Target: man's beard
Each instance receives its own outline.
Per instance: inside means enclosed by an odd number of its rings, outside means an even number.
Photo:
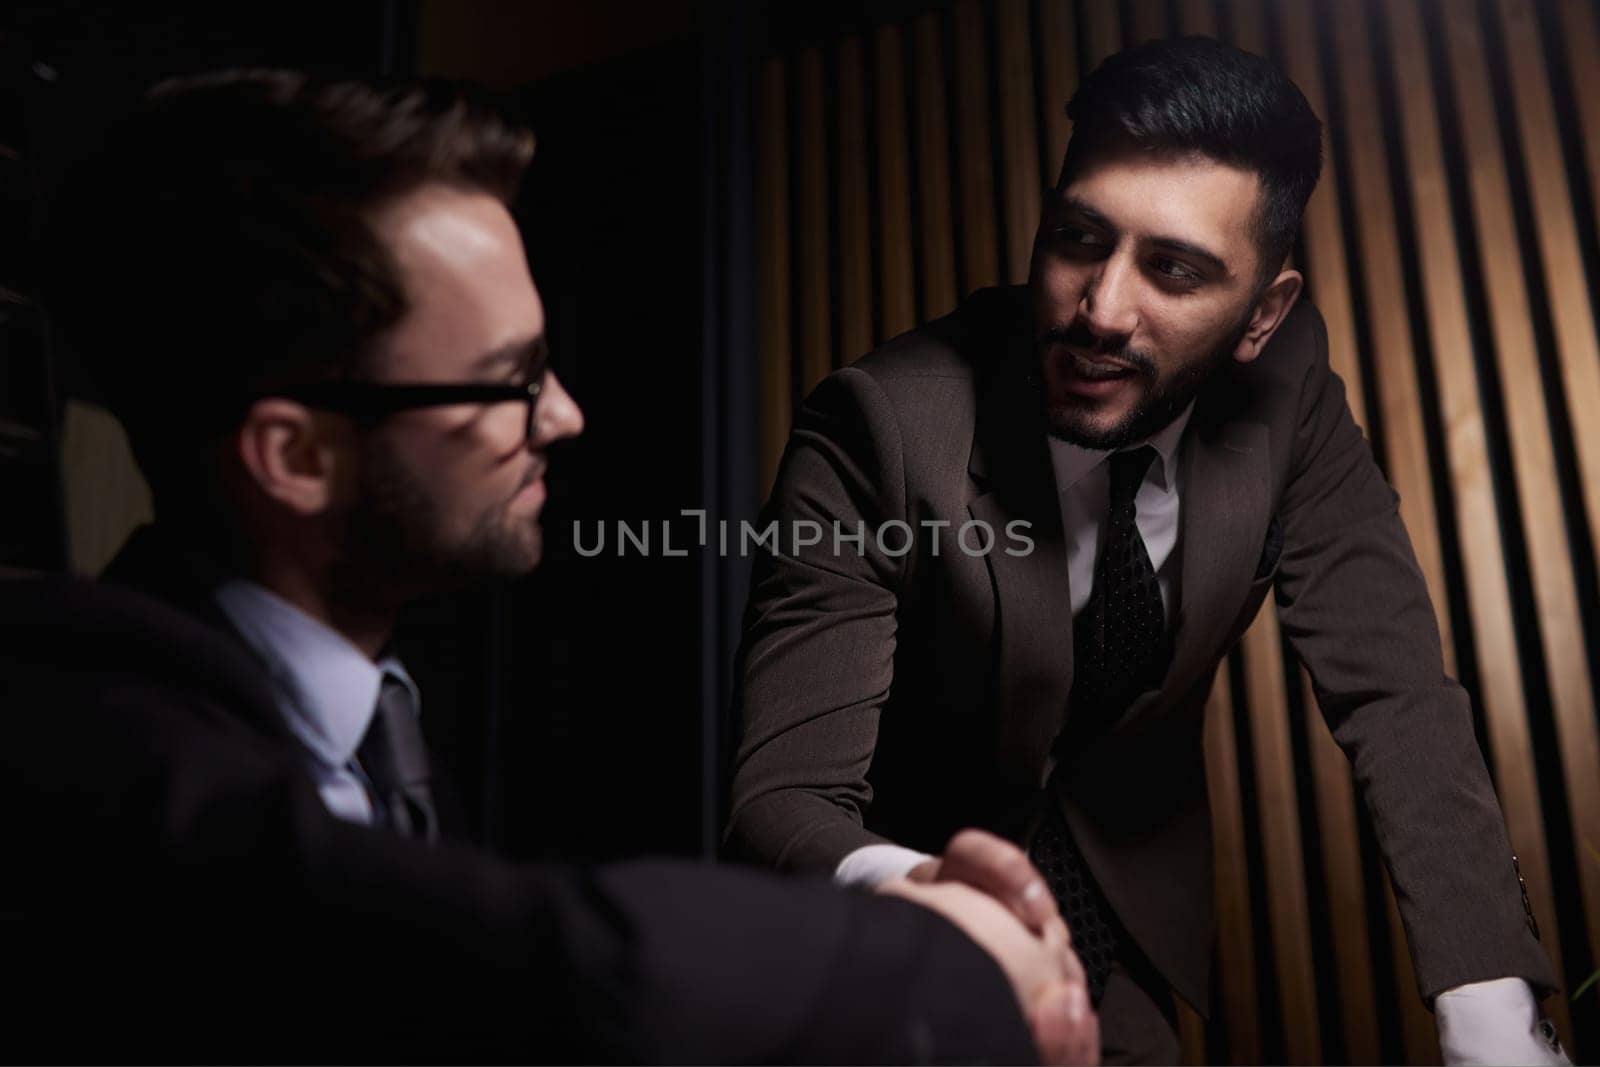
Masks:
[[[1209,354],[1182,367],[1163,380],[1153,357],[1147,352],[1124,346],[1115,350],[1098,350],[1095,354],[1127,364],[1145,384],[1144,394],[1126,415],[1102,431],[1084,426],[1075,407],[1051,404],[1048,396],[1043,397],[1048,432],[1055,437],[1086,449],[1110,451],[1153,437],[1182,413],[1205,386],[1224,370],[1249,326],[1251,316],[1248,312],[1223,343]],[[1045,348],[1052,343],[1064,343],[1080,349],[1095,349],[1094,338],[1078,324],[1070,327],[1053,327],[1038,335],[1037,358],[1043,361]]]
[[[542,533],[536,513],[519,520],[508,515],[510,497],[483,513],[463,538],[447,536],[448,525],[438,500],[379,438],[369,437],[363,444],[354,504],[344,518],[342,546],[350,578],[369,585],[368,596],[384,589],[401,602],[420,595],[442,592],[496,578],[518,577],[534,569],[542,556]]]

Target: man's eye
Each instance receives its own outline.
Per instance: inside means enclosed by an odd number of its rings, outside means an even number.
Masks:
[[[1052,228],[1052,236],[1060,244],[1084,251],[1101,251],[1109,247],[1109,243],[1103,235],[1072,224],[1061,224]]]
[[[1162,257],[1153,261],[1152,266],[1157,274],[1169,281],[1187,284],[1193,284],[1198,282],[1202,279],[1197,272],[1183,263]]]

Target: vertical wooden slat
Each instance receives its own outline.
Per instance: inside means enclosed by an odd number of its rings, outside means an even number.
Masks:
[[[1166,37],[1170,31],[1167,15],[1165,0],[1130,0],[1129,4],[1131,33],[1128,39],[1131,44],[1138,44],[1148,40]]]
[[[829,240],[828,183],[823,56],[817,47],[806,48],[797,55],[794,66],[797,112],[795,179],[798,304],[798,359],[802,389],[806,393],[833,369],[829,264]]]
[[[1600,409],[1600,344],[1594,310],[1589,301],[1575,215],[1567,188],[1561,148],[1534,11],[1529,0],[1498,0],[1499,25],[1510,69],[1510,80],[1547,290],[1568,410],[1575,415],[1572,428],[1580,475],[1579,483],[1591,530],[1600,531],[1600,422],[1589,416]],[[1600,563],[1600,538],[1595,538],[1596,561]],[[1600,136],[1600,130],[1589,130],[1590,137]]]
[[[838,42],[835,54],[836,81],[835,126],[837,132],[836,177],[837,318],[838,332],[834,353],[836,365],[852,361],[867,352],[873,345],[872,315],[871,236],[869,228],[865,97],[862,41],[851,35]]]
[[[990,132],[989,82],[986,59],[984,14],[977,0],[957,0],[951,10],[953,43],[955,55],[956,140],[961,228],[962,293],[999,282],[998,235],[996,223],[993,160]]]
[[[757,290],[759,323],[760,459],[761,490],[763,497],[773,484],[792,416],[788,134],[788,98],[785,62],[776,56],[762,66],[758,87]]]
[[[1377,1064],[1381,1054],[1370,952],[1366,950],[1371,941],[1363,889],[1363,870],[1356,803],[1348,761],[1333,739],[1317,707],[1309,675],[1302,669],[1300,673],[1318,827],[1318,834],[1325,875],[1324,892],[1332,939],[1346,1060],[1355,1064]]]
[[[1176,1006],[1177,1010],[1180,1051],[1180,1063],[1188,1067],[1202,1067],[1206,1064],[1205,1021],[1197,1012],[1183,1001],[1178,1000]]]
[[[1037,29],[1041,70],[1045,182],[1052,183],[1058,175],[1070,134],[1071,124],[1064,110],[1078,84],[1076,27],[1068,0],[1039,0]]]
[[[1467,183],[1480,247],[1495,358],[1507,407],[1507,421],[1519,481],[1532,481],[1522,488],[1524,504],[1533,503],[1536,509],[1524,512],[1524,529],[1539,538],[1554,531],[1537,531],[1540,514],[1538,502],[1525,500],[1528,491],[1544,494],[1547,502],[1558,502],[1551,446],[1542,428],[1546,426],[1528,291],[1519,265],[1518,242],[1503,148],[1494,122],[1480,117],[1494,114],[1493,103],[1483,72],[1486,69],[1482,36],[1473,12],[1444,5],[1444,38],[1467,162]],[[1513,845],[1520,857],[1530,896],[1545,935],[1544,944],[1560,967],[1556,926],[1544,832],[1526,722],[1509,721],[1495,715],[1488,723],[1492,753]],[[1530,549],[1541,542],[1530,539]]]
[[[1289,734],[1281,646],[1274,604],[1268,599],[1242,640],[1259,819],[1278,994],[1284,1022],[1285,1049],[1289,1063],[1316,1063],[1321,1059],[1321,1038],[1303,859],[1303,847],[1291,740]]]
[[[1433,602],[1445,650],[1447,666],[1453,669],[1453,642],[1436,516],[1409,321],[1400,308],[1406,292],[1399,251],[1379,108],[1361,4],[1341,5],[1333,21],[1340,60],[1338,72],[1346,125],[1346,143],[1360,148],[1351,153],[1348,171],[1358,212],[1359,253],[1371,316],[1368,323],[1384,416],[1389,479],[1401,497],[1400,508]]]
[[[1302,221],[1309,292],[1327,326],[1330,366],[1345,384],[1347,401],[1357,423],[1364,427],[1366,422],[1356,346],[1355,320],[1336,180],[1334,145],[1326,124],[1328,113],[1322,91],[1322,72],[1316,44],[1315,28],[1308,5],[1302,0],[1281,0],[1285,61],[1287,71],[1325,125],[1323,144],[1324,163],[1322,177],[1307,205]],[[1244,9],[1255,6],[1248,0],[1233,0],[1234,25],[1241,30],[1235,43],[1248,49],[1241,19]]]
[[[1509,366],[1502,356],[1501,392],[1505,399],[1519,502],[1540,623],[1540,632],[1573,815],[1575,853],[1583,854],[1583,826],[1600,827],[1600,745],[1570,551],[1544,412],[1546,401],[1530,343],[1522,344],[1520,366]],[[1414,154],[1413,175],[1419,240],[1436,332],[1439,386],[1444,409],[1453,416],[1459,407],[1478,404],[1465,298],[1454,265],[1458,262],[1455,237],[1446,205],[1448,190],[1437,139],[1431,88],[1425,75],[1410,74],[1407,64],[1427,62],[1421,21],[1403,8],[1391,13],[1401,97],[1405,102],[1407,138]],[[1452,456],[1452,480],[1462,506],[1462,537],[1469,589],[1478,584],[1492,587],[1488,596],[1473,595],[1471,610],[1480,635],[1479,659],[1488,705],[1495,714],[1511,714],[1509,749],[1529,761],[1526,718],[1501,545],[1488,478],[1481,418],[1457,425],[1449,418],[1446,429],[1453,445],[1476,452],[1458,468]],[[1592,949],[1600,957],[1600,869],[1580,863],[1580,877]],[[1491,701],[1488,694],[1503,686],[1512,691]],[[1535,788],[1531,768],[1522,790]],[[1544,828],[1529,821],[1526,832]]]
[[[920,184],[919,209],[920,261],[922,286],[920,316],[924,321],[946,313],[955,307],[957,298],[950,163],[942,40],[942,17],[937,11],[919,16],[912,23],[916,93],[915,116],[916,176]]]
[[[877,194],[876,211],[879,233],[878,287],[881,330],[880,342],[914,327],[916,319],[911,222],[912,189],[910,176],[902,28],[891,23],[878,28],[874,37],[875,141],[877,164]]]
[[[1040,199],[1039,166],[1035,119],[1032,53],[1028,32],[1028,0],[997,0],[995,7],[996,54],[998,58],[999,133],[1002,170],[1002,208],[1006,241],[1006,281],[1015,285],[1027,279],[1034,233],[1039,221]]]
[[[1600,16],[1591,0],[1560,0],[1560,29],[1565,44],[1572,89],[1581,128],[1588,134],[1581,139],[1588,174],[1592,207],[1600,213],[1600,137],[1594,134],[1600,130]],[[1591,226],[1600,226],[1600,216],[1584,221]]]
[[[1214,840],[1214,872],[1221,1002],[1211,1010],[1222,1014],[1233,1064],[1262,1063],[1260,1030],[1255,997],[1257,979],[1250,889],[1234,713],[1226,668],[1215,677],[1205,710],[1204,739],[1208,790]]]
[[[1100,0],[1079,0],[1085,24],[1085,60],[1089,68],[1085,73],[1089,73],[1105,59],[1123,48],[1122,30],[1118,5]]]
[[[1420,998],[1410,994],[1417,988],[1412,961],[1406,946],[1406,937],[1391,881],[1385,869],[1382,876],[1385,913],[1393,955],[1396,992],[1404,1007],[1400,1016],[1403,1045],[1407,1052],[1407,1063],[1414,1065],[1429,1065],[1442,1063],[1442,1056],[1434,1017],[1421,1006]]]
[[[1178,29],[1182,34],[1217,36],[1219,31],[1216,8],[1213,0],[1178,0]]]

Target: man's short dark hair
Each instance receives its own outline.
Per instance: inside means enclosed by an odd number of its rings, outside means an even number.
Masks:
[[[533,138],[468,87],[438,80],[385,86],[359,81],[324,81],[293,71],[235,70],[171,80],[160,84],[70,183],[57,204],[50,306],[109,406],[123,421],[158,502],[203,489],[202,446],[237,422],[245,399],[275,385],[360,376],[374,341],[403,316],[408,306],[396,265],[370,222],[377,208],[428,183],[446,183],[511,201],[533,153]]]
[[[1270,281],[1291,250],[1304,208],[1320,175],[1322,126],[1301,92],[1274,63],[1208,37],[1193,36],[1150,41],[1109,57],[1084,80],[1066,108],[1074,126],[1062,173],[1067,181],[1095,158],[1129,147],[1154,154],[1196,154],[1259,174],[1263,191],[1254,236],[1262,261],[1258,282]]]

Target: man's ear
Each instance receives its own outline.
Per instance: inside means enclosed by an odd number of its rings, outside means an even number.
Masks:
[[[268,397],[252,404],[235,436],[237,453],[246,474],[262,494],[297,515],[310,516],[325,512],[334,500],[337,451],[321,431],[319,417],[298,402]]]
[[[1258,357],[1297,300],[1303,288],[1303,276],[1296,270],[1283,270],[1261,293],[1246,329],[1235,348],[1232,358],[1241,363],[1249,363]]]

